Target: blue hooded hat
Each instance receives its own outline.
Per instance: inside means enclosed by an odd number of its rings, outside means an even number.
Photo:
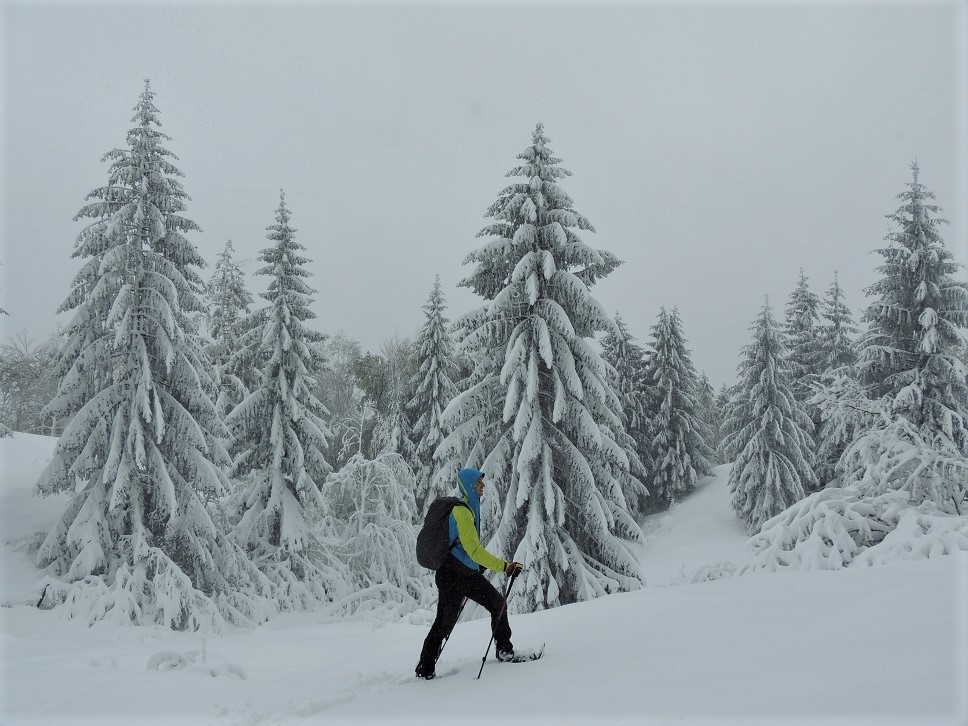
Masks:
[[[468,505],[474,516],[474,522],[479,538],[480,534],[480,499],[477,494],[475,485],[484,474],[475,468],[463,468],[458,474],[458,494]],[[474,570],[478,569],[477,563],[473,561],[459,543],[452,551],[455,557],[468,567]],[[456,522],[452,513],[449,523],[449,530],[451,541],[458,539]]]
[[[458,474],[458,484],[461,498],[465,500],[470,506],[475,515],[475,522],[480,522],[480,500],[476,491],[476,484],[480,478],[484,476],[484,473],[474,468],[463,468]]]

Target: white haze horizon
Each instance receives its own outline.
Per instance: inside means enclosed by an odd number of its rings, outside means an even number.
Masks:
[[[82,223],[72,221],[87,193],[106,182],[105,152],[122,145],[144,79],[148,77],[191,201],[186,214],[204,229],[191,237],[212,269],[227,239],[232,239],[254,294],[266,288],[252,273],[283,188],[314,277],[316,326],[329,335],[342,330],[376,352],[385,338],[415,334],[436,274],[441,275],[451,319],[481,304],[480,298],[456,284],[471,271],[460,263],[477,246],[485,214],[540,120],[570,176],[561,185],[598,230],[582,239],[626,261],[591,291],[609,312],[620,312],[634,337],[646,344],[660,306],[679,306],[695,365],[717,386],[733,382],[740,349],[765,294],[780,318],[802,266],[821,297],[837,271],[856,321],[865,305],[862,289],[876,279],[877,254],[915,158],[950,223],[941,232],[959,263],[968,262],[968,121],[965,2],[926,4],[802,4],[364,6],[4,5],[1,10],[3,47],[0,282],[0,341],[23,330],[39,341],[68,319],[55,315],[80,264],[69,258]]]

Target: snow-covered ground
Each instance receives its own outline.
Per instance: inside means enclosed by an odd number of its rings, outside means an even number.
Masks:
[[[966,724],[968,715],[968,553],[927,560],[836,571],[766,573],[675,587],[656,587],[511,619],[518,647],[549,643],[542,661],[517,665],[488,662],[480,681],[474,680],[489,636],[484,619],[458,625],[440,661],[439,672],[457,669],[455,674],[430,683],[410,678],[425,627],[324,621],[316,614],[285,616],[255,630],[204,636],[154,629],[99,625],[90,629],[24,605],[0,608],[0,645],[3,653],[0,722],[7,724],[141,724],[457,723]],[[670,512],[649,519],[642,563],[650,585],[674,583],[706,563],[741,560],[745,535],[729,511],[724,468]],[[0,442],[3,541],[51,524],[64,501],[34,500],[28,492],[54,441],[20,434]],[[2,548],[3,602],[23,600],[37,578],[25,554]],[[167,670],[181,655],[183,668]]]
[[[647,517],[641,525],[646,538],[640,559],[648,587],[661,586],[683,581],[701,567],[720,562],[740,563],[748,537],[742,522],[732,511],[726,484],[732,465],[715,467],[714,476],[703,480],[695,492],[665,512]]]

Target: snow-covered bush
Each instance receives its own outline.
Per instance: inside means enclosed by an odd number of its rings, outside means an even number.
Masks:
[[[872,566],[899,560],[919,560],[960,551],[968,551],[968,517],[943,514],[912,508],[902,513],[895,529],[886,535],[879,544],[864,551],[854,561],[855,566],[863,565]]]
[[[870,495],[892,490],[901,490],[910,493],[912,503],[933,502],[944,511],[954,514],[966,514],[966,491],[968,479],[968,459],[954,440],[926,425],[916,426],[900,412],[883,409],[871,427],[848,447],[843,456],[840,465],[846,473],[846,479]]]
[[[398,620],[428,607],[433,593],[432,576],[416,564],[416,506],[414,496],[416,481],[413,472],[398,453],[383,453],[373,461],[357,454],[339,471],[329,476],[323,488],[323,496],[329,507],[327,529],[337,535],[338,543],[333,548],[347,568],[349,594],[334,603],[329,610],[361,617],[389,620]]]
[[[896,559],[916,559],[968,549],[968,518],[944,514],[928,502],[916,508],[911,506],[909,492],[892,491],[866,498],[858,487],[824,489],[795,504],[766,522],[760,533],[749,540],[746,560],[738,570],[738,574],[760,571],[795,570],[832,570],[858,564],[881,564]]]

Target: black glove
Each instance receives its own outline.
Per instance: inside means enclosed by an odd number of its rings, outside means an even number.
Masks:
[[[504,573],[509,576],[514,576],[520,574],[522,571],[524,566],[520,563],[516,562],[506,562],[504,569]]]

